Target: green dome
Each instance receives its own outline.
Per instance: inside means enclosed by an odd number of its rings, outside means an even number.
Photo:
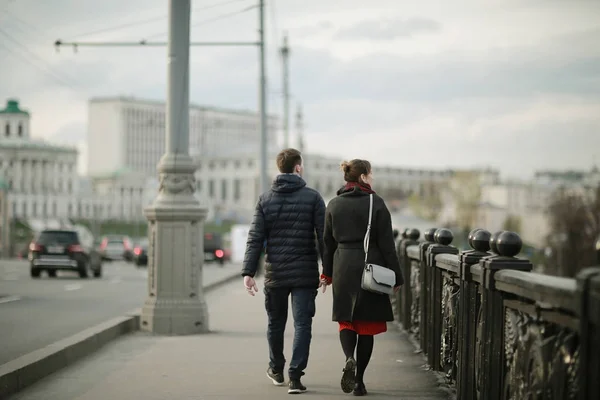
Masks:
[[[8,99],[7,102],[6,106],[4,109],[0,110],[0,114],[17,114],[28,115],[30,114],[26,111],[20,109],[18,100],[13,99]]]

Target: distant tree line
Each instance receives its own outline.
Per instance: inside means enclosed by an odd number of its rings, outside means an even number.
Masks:
[[[573,190],[568,188],[559,189],[553,197],[548,209],[550,221],[550,233],[547,238],[547,246],[545,272],[554,275],[573,277],[583,268],[600,264],[600,186],[596,187]]]

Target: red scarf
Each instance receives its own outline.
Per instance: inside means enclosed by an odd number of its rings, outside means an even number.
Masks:
[[[355,187],[357,187],[364,192],[371,194],[372,194],[376,193],[374,192],[369,184],[360,182],[347,182],[345,186],[339,191],[339,194],[348,192],[353,191]]]

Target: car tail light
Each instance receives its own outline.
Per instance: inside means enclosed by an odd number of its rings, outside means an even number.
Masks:
[[[102,242],[100,246],[100,249],[103,250],[107,247],[108,241],[105,237]]]
[[[215,256],[218,258],[222,258],[224,255],[224,251],[220,249],[219,249],[215,251]]]
[[[68,252],[73,253],[78,253],[83,252],[83,248],[80,245],[76,244],[74,245],[70,245],[68,248]]]
[[[32,242],[29,247],[29,250],[32,251],[42,251],[43,247],[40,245],[34,242]]]
[[[142,253],[140,252],[142,252],[140,247],[136,247],[135,249],[134,247],[134,254],[138,256]]]

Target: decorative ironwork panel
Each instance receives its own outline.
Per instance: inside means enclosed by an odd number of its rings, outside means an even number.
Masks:
[[[440,368],[445,372],[445,376],[448,383],[454,383],[456,379],[456,373],[458,366],[457,362],[458,342],[458,303],[460,288],[451,278],[444,276],[442,286],[442,328],[440,358]]]
[[[477,319],[475,347],[475,387],[477,399],[483,400],[481,394],[483,386],[482,382],[483,360],[483,314],[481,287],[479,289],[476,297],[477,299],[476,311]]]
[[[420,263],[417,261],[411,260],[412,269],[411,267],[410,285],[412,294],[411,313],[411,331],[415,336],[418,342],[420,335],[420,288]]]
[[[548,399],[552,400],[577,399],[579,391],[577,379],[579,372],[579,340],[578,333],[570,329],[541,319],[515,309],[507,309],[505,315],[504,349],[505,353],[504,391],[503,398],[507,400],[530,399]]]

